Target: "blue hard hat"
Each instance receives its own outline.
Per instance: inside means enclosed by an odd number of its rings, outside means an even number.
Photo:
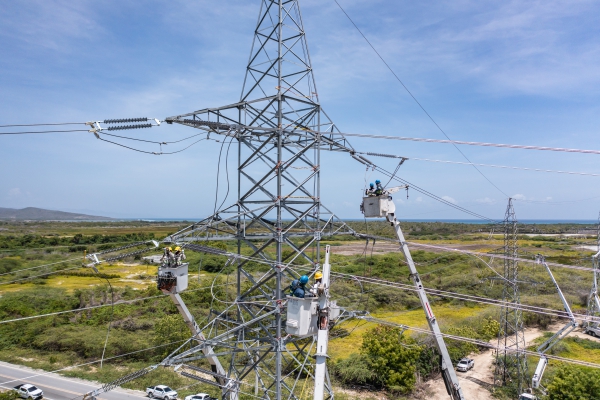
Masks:
[[[370,183],[369,185],[370,187],[374,187],[374,183]]]
[[[305,284],[308,283],[309,279],[307,275],[303,275],[302,277],[301,275],[300,282],[301,284]]]
[[[378,184],[382,182],[380,180],[376,180],[375,183]]]

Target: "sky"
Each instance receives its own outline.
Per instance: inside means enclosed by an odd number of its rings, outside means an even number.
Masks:
[[[588,149],[599,149],[600,105],[600,2],[591,1],[420,1],[338,0],[400,79],[448,136],[455,140]],[[259,0],[79,1],[29,0],[4,4],[0,19],[0,125],[63,122],[78,122],[137,117],[163,118],[199,109],[235,103],[239,99],[260,4]],[[0,208],[36,207],[124,218],[202,218],[213,213],[220,143],[204,141],[178,154],[157,156],[134,152],[99,140],[87,132],[0,136]],[[381,61],[333,1],[300,0],[300,5],[321,105],[342,132],[440,139],[446,138]],[[485,177],[471,166],[409,160],[417,158],[467,162],[453,145],[351,138],[355,149],[400,155],[410,158],[398,171],[403,178],[455,204],[494,219],[503,219],[508,196],[514,199],[518,219],[596,219],[600,210],[600,177],[571,175],[478,167]],[[345,154],[322,155],[322,202],[342,218],[362,218],[358,207],[365,182],[381,179]],[[466,158],[478,163],[600,174],[599,155],[460,146]],[[400,219],[456,219],[472,217],[411,190],[408,197],[395,196]],[[185,126],[166,125],[130,133],[148,140],[174,141],[196,133]],[[377,158],[377,163],[388,170],[395,170],[395,160]],[[220,174],[219,204],[225,196],[224,174]],[[234,151],[228,167],[235,171]],[[236,202],[231,193],[225,204]]]

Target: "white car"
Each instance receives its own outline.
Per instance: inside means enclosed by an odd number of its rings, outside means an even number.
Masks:
[[[213,398],[208,394],[204,393],[196,393],[198,394],[186,396],[185,399],[186,400],[217,400]]]
[[[149,398],[157,398],[165,400],[176,400],[178,395],[176,391],[165,385],[158,385],[156,386],[151,386],[146,389],[146,392]]]
[[[17,391],[19,397],[26,399],[30,399],[35,400],[43,398],[43,391],[35,386],[30,384],[21,384],[13,388]]]

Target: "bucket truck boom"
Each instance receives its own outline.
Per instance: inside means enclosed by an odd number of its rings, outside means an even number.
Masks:
[[[465,398],[462,391],[447,348],[443,339],[440,327],[434,314],[426,294],[425,290],[406,242],[399,222],[395,216],[395,206],[389,191],[384,191],[384,194],[379,196],[368,196],[363,198],[363,202],[360,207],[366,218],[378,218],[385,217],[394,229],[402,251],[410,271],[410,276],[413,281],[430,329],[433,333],[434,340],[437,348],[441,356],[441,366],[442,375],[448,394],[452,400],[464,400]],[[391,189],[397,191],[408,186],[397,187]]]
[[[544,354],[577,327],[577,323],[569,305],[550,269],[543,256],[539,254],[536,257],[536,263],[544,265],[556,289],[565,309],[570,321],[562,328],[551,337],[539,346],[537,350],[540,354],[540,358],[534,374],[532,378],[532,390],[540,387],[541,383],[548,361]],[[521,397],[526,398],[522,394]]]
[[[330,246],[326,244],[325,251],[325,261],[323,265],[323,272],[322,282],[316,287],[319,304],[317,319],[317,350],[315,355],[316,359],[315,376],[314,400],[323,400],[324,396],[326,372],[326,361],[328,357],[327,353],[328,343],[330,311],[329,298],[330,274],[330,265],[329,261],[330,255]]]

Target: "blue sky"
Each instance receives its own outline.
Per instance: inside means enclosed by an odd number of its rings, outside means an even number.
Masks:
[[[369,1],[339,0],[377,49],[447,134],[453,139],[531,145],[599,149],[600,105],[600,3],[592,1]],[[0,18],[0,124],[83,121],[144,116],[162,119],[170,115],[232,103],[239,98],[260,1],[72,1],[32,0],[5,3]],[[154,156],[136,153],[96,140],[92,134],[86,132],[0,137],[0,208],[32,206],[121,217],[202,217],[211,213],[214,204],[218,142],[203,142],[175,156]],[[444,137],[398,83],[332,1],[300,1],[320,100],[324,108],[342,131],[440,139]],[[505,193],[516,198],[516,216],[522,219],[595,219],[600,211],[600,177],[561,175],[480,167],[481,171]],[[438,164],[412,160],[399,169],[402,177],[459,205],[495,219],[503,217],[507,198],[470,166]],[[341,154],[326,154],[322,164],[323,202],[343,218],[359,218],[358,205],[365,178],[364,167]],[[471,162],[598,173],[600,156],[461,146]],[[452,145],[353,139],[354,148],[420,158],[465,161]],[[396,198],[401,218],[462,218],[469,217],[413,191],[409,199]],[[192,133],[189,128],[167,125],[134,133],[138,137],[175,141]],[[395,162],[380,158],[379,165],[394,170]]]

